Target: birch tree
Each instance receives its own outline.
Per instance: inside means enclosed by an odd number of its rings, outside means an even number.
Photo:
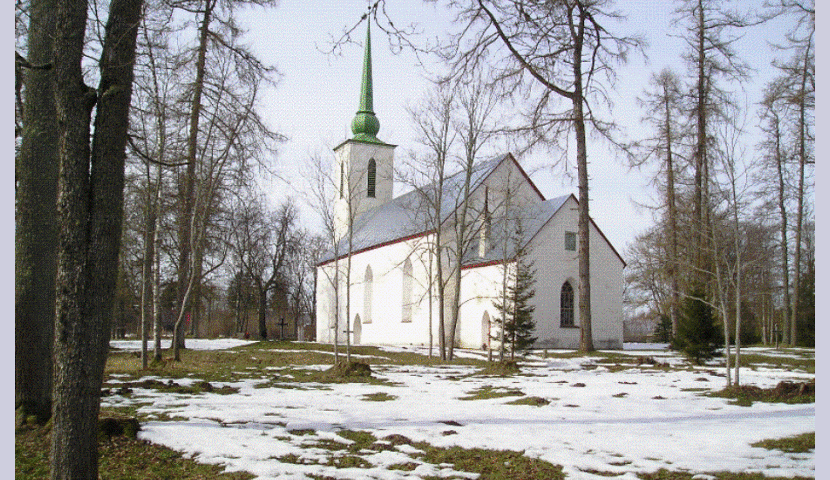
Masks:
[[[446,342],[447,348],[447,360],[452,361],[461,306],[461,292],[462,266],[465,255],[478,233],[473,221],[479,214],[470,200],[473,174],[481,152],[495,133],[492,115],[497,103],[497,99],[493,92],[476,75],[459,85],[458,96],[459,107],[455,123],[461,151],[459,161],[463,180],[454,195],[450,221],[451,231],[447,251],[451,278],[450,315]]]
[[[437,84],[420,107],[409,109],[409,114],[418,133],[418,142],[427,149],[425,154],[412,158],[405,166],[401,175],[403,181],[414,187],[418,197],[418,205],[414,212],[412,221],[423,225],[425,230],[431,232],[431,240],[427,246],[429,278],[428,291],[430,314],[430,356],[432,349],[432,321],[433,289],[437,290],[434,296],[437,302],[439,357],[443,360],[447,359],[446,338],[446,289],[448,280],[445,271],[445,251],[443,229],[445,217],[449,212],[444,211],[444,182],[450,166],[453,149],[457,136],[453,122],[456,105],[451,91],[447,85]]]

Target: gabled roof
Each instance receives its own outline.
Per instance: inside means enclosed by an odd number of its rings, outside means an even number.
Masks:
[[[505,259],[513,259],[516,255],[517,247],[525,247],[552,218],[572,195],[564,195],[555,198],[533,204],[513,218],[497,220],[491,226],[487,251],[483,256],[478,256],[478,248],[472,248],[467,251],[461,265],[468,268],[486,264],[500,263]],[[505,236],[521,235],[517,238],[512,238],[505,241]]]
[[[501,263],[505,261],[512,261],[516,256],[516,246],[526,247],[565,204],[571,197],[578,206],[578,201],[573,194],[569,194],[534,204],[521,216],[522,237],[517,241],[508,242],[506,248],[503,240],[505,232],[509,233],[515,231],[517,222],[514,218],[506,227],[502,221],[492,226],[488,251],[483,257],[477,255],[477,249],[468,250],[462,263],[462,268],[473,268]],[[611,249],[624,266],[628,265],[591,217],[590,221],[601,237]]]
[[[358,215],[354,222],[352,245],[353,254],[427,234],[431,231],[424,206],[432,199],[436,199],[438,193],[435,184],[430,184],[397,197],[382,205]],[[442,224],[462,202],[465,176],[463,170],[444,179],[441,198]],[[470,194],[506,159],[514,159],[509,153],[473,165],[470,187]],[[339,243],[338,252],[348,252],[348,238],[344,237]],[[334,260],[334,251],[329,251],[323,257],[321,264]]]
[[[355,219],[352,242],[352,255],[384,246],[419,237],[432,232],[427,221],[425,205],[429,199],[436,198],[437,188],[433,183],[397,197],[385,204],[363,213]],[[526,246],[567,202],[570,197],[578,203],[574,195],[570,194],[546,200],[512,155],[507,153],[474,165],[470,185],[471,195],[505,160],[512,160],[542,201],[532,203],[522,215],[522,238],[518,245]],[[464,184],[464,172],[462,171],[444,179],[441,211],[443,215],[441,223],[447,220],[461,203]],[[484,257],[479,257],[477,248],[469,248],[462,262],[463,267],[470,268],[515,259],[515,243],[510,241],[514,246],[504,253],[504,248],[490,247]],[[515,225],[505,225],[497,222],[491,226],[490,245],[501,245],[503,233],[515,231]],[[625,262],[591,218],[591,222],[625,267]],[[338,245],[338,252],[348,252],[348,240],[345,236]],[[334,251],[329,251],[323,257],[319,265],[334,261]],[[347,253],[340,253],[342,259]]]

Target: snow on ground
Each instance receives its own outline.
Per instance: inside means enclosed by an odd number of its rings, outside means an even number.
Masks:
[[[227,349],[256,342],[255,341],[229,338],[220,338],[218,339],[187,339],[186,344],[187,348],[193,350],[208,350]],[[141,351],[141,340],[111,340],[109,345],[113,348],[129,351]],[[162,350],[171,348],[171,338],[162,338],[161,343]],[[151,339],[148,343],[148,349],[153,349],[153,342]]]
[[[180,421],[152,421],[143,425],[139,437],[181,451],[200,461],[225,465],[228,471],[245,470],[260,479],[304,479],[309,473],[340,478],[410,479],[457,474],[448,466],[426,464],[407,455],[406,444],[393,451],[361,454],[371,468],[338,468],[317,464],[333,454],[309,444],[325,439],[349,443],[335,433],[343,429],[370,431],[379,439],[395,433],[434,445],[516,450],[563,466],[570,479],[606,479],[583,470],[617,473],[619,479],[636,479],[635,472],[649,472],[662,468],[700,472],[728,470],[763,473],[770,476],[815,476],[815,454],[789,454],[749,446],[754,442],[815,431],[815,406],[756,403],[750,408],[731,405],[724,399],[703,396],[699,393],[724,387],[723,370],[709,366],[689,371],[666,371],[644,368],[611,372],[587,358],[573,358],[530,362],[518,376],[502,377],[467,376],[478,369],[466,366],[373,366],[375,376],[392,382],[395,386],[359,384],[304,385],[300,390],[295,383],[255,389],[260,380],[248,380],[230,384],[241,389],[236,395],[201,394],[195,395],[174,394],[136,389],[130,399],[116,396],[104,398],[104,405],[147,404],[138,410],[146,414],[165,414]],[[519,396],[474,401],[461,399],[481,388],[513,389],[551,401],[547,406],[508,405]],[[741,371],[742,383],[770,387],[782,380],[801,380],[815,376],[767,368]],[[297,455],[315,465],[283,463],[276,459],[287,454]],[[383,392],[396,398],[390,401],[367,402],[364,395]],[[409,462],[421,464],[413,471],[388,470],[387,466]],[[315,434],[298,434],[305,429],[315,430]]]

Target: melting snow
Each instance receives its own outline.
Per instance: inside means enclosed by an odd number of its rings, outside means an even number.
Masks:
[[[224,465],[228,471],[249,471],[260,479],[304,479],[309,473],[340,478],[413,479],[425,476],[462,475],[448,466],[425,464],[406,455],[412,447],[402,446],[393,451],[360,453],[371,467],[342,469],[318,464],[332,453],[312,446],[321,439],[347,442],[335,433],[343,429],[369,431],[379,439],[395,433],[440,447],[453,446],[514,450],[563,466],[568,478],[601,479],[583,470],[596,470],[634,479],[633,472],[650,472],[662,468],[700,472],[712,471],[761,472],[769,476],[815,476],[815,454],[791,454],[749,446],[754,442],[815,431],[815,405],[798,405],[755,403],[751,408],[729,405],[727,400],[699,394],[724,387],[723,368],[708,366],[700,369],[663,371],[642,367],[612,373],[585,358],[545,359],[538,357],[513,377],[466,376],[478,368],[462,366],[374,366],[374,375],[395,385],[332,384],[321,390],[308,383],[307,389],[255,388],[261,379],[228,383],[241,390],[235,395],[202,394],[196,395],[173,394],[137,389],[130,399],[116,396],[103,398],[104,405],[150,403],[138,410],[145,414],[164,414],[184,421],[153,421],[143,424],[139,437],[184,452],[197,461]],[[506,404],[518,397],[472,400],[459,399],[482,387],[521,390],[525,395],[546,398],[550,403],[542,407]],[[770,387],[782,380],[806,380],[814,375],[769,368],[741,371],[742,383]],[[224,348],[249,342],[233,340],[200,342],[189,340],[188,348]],[[364,395],[383,392],[395,398],[391,401],[367,402]],[[387,470],[388,465],[415,462],[419,465],[412,471]],[[307,464],[283,463],[277,458],[295,454]],[[672,353],[654,350],[676,362]],[[308,429],[316,431],[302,436],[295,431]]]

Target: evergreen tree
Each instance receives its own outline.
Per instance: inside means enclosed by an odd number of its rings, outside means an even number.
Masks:
[[[529,349],[538,338],[532,336],[535,325],[533,318],[534,306],[529,304],[530,299],[535,295],[535,291],[532,287],[535,282],[535,271],[532,267],[532,263],[526,262],[526,252],[523,248],[516,257],[515,270],[511,272],[507,288],[506,302],[502,302],[500,298],[494,300],[493,304],[500,314],[496,323],[501,325],[501,318],[505,318],[505,341],[510,346],[511,360],[515,358],[516,351],[522,353]]]
[[[806,273],[802,274],[798,294],[800,298],[799,305],[799,312],[797,318],[797,344],[800,346],[811,347],[815,347],[815,272],[814,259],[811,259]]]
[[[672,320],[670,316],[663,314],[661,314],[658,322],[655,327],[654,333],[654,337],[657,342],[666,343],[671,342],[672,326]]]
[[[712,307],[705,301],[705,292],[701,286],[695,286],[684,301],[680,313],[680,322],[677,335],[673,342],[673,347],[698,365],[716,356],[719,346],[722,342],[721,336],[715,324]]]

